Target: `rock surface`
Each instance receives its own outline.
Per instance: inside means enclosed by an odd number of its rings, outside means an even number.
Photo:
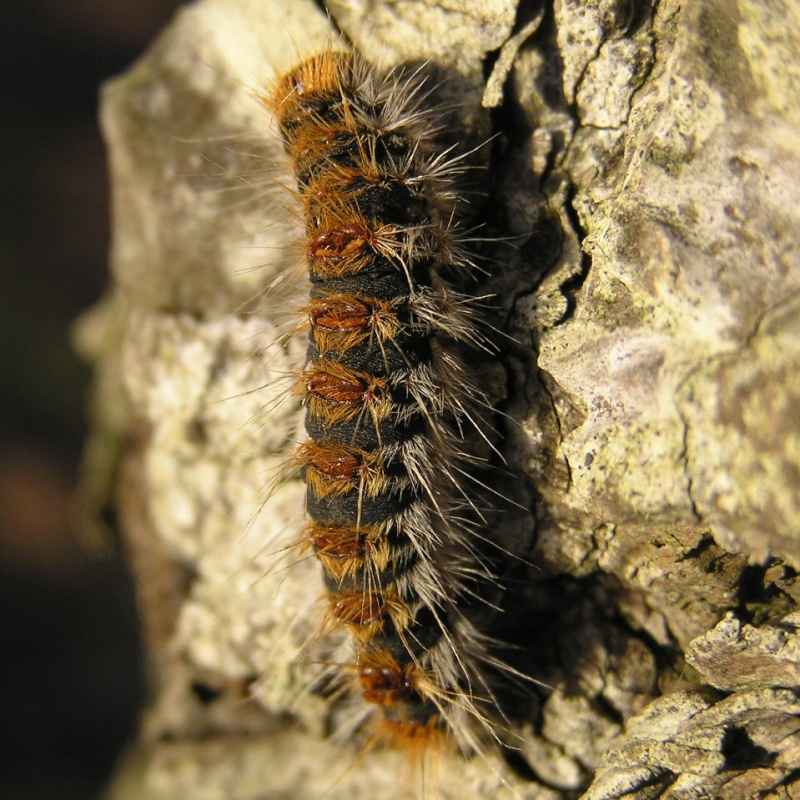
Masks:
[[[518,751],[510,758],[442,759],[439,780],[444,797],[608,798],[800,796],[797,605],[800,594],[800,202],[800,18],[794,4],[722,0],[706,3],[556,0],[540,9],[509,2],[337,2],[328,3],[332,22],[368,57],[387,63],[428,60],[446,75],[467,139],[499,133],[488,153],[490,274],[483,289],[496,297],[498,323],[511,338],[504,351],[507,470],[536,521],[536,537],[513,568],[497,636],[520,646],[516,664],[548,689],[526,684],[513,721]],[[256,97],[274,74],[333,41],[329,21],[313,2],[206,0],[186,7],[141,60],[104,89],[102,117],[114,183],[113,288],[78,329],[79,346],[95,364],[95,434],[87,449],[87,498],[101,502],[109,480],[137,582],[154,695],[138,743],[108,794],[114,798],[318,798],[393,796],[404,768],[396,753],[359,756],[358,744],[335,745],[325,737],[338,712],[310,689],[320,668],[302,656],[316,629],[321,582],[314,564],[287,549],[302,525],[303,486],[278,475],[301,430],[298,408],[283,401],[305,347],[290,334],[292,295],[304,292],[303,264],[275,130]]]

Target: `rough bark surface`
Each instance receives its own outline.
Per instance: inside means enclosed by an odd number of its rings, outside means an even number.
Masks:
[[[295,293],[304,291],[303,265],[274,127],[255,97],[272,76],[331,42],[330,22],[366,56],[385,64],[427,60],[444,76],[469,138],[499,133],[486,154],[491,271],[484,289],[496,296],[497,322],[510,337],[504,352],[507,485],[498,487],[530,508],[517,527],[523,533],[496,635],[520,647],[511,660],[543,685],[525,685],[514,704],[515,755],[442,759],[437,783],[446,797],[603,798],[800,797],[800,618],[800,376],[800,15],[794,3],[723,0],[703,3],[557,0],[541,5],[503,0],[329,2],[330,20],[311,1],[206,0],[187,7],[138,63],[103,89],[102,123],[110,154],[114,211],[111,290],[79,327],[78,344],[96,365],[95,434],[87,450],[85,496],[101,501],[109,483],[137,584],[154,693],[138,739],[109,792],[110,798],[346,798],[394,796],[404,767],[398,753],[359,754],[358,742],[333,743],[326,737],[339,711],[312,689],[319,668],[303,655],[318,626],[321,580],[315,565],[288,548],[302,524],[303,485],[274,479],[301,430],[296,406],[280,401],[303,358],[304,343],[284,336]]]

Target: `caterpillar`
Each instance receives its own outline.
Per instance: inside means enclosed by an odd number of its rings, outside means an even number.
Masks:
[[[299,446],[292,462],[306,477],[308,524],[301,539],[320,561],[327,591],[327,623],[346,627],[352,643],[352,663],[340,667],[341,676],[377,713],[373,737],[376,742],[421,753],[452,739],[463,752],[481,751],[487,736],[497,738],[495,706],[487,670],[499,665],[490,642],[463,610],[480,599],[491,578],[478,500],[482,457],[471,442],[481,438],[490,406],[461,354],[464,348],[491,348],[479,325],[475,301],[455,287],[474,264],[468,254],[464,203],[458,186],[464,171],[463,158],[439,144],[441,113],[431,107],[421,72],[379,71],[354,52],[329,51],[308,59],[282,77],[262,100],[277,121],[302,208],[305,253],[311,284],[309,301],[303,311],[309,338],[306,365],[296,384],[305,407],[308,440]]]

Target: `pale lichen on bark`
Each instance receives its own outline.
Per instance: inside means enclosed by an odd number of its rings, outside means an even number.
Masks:
[[[507,469],[536,491],[536,545],[516,570],[507,613],[525,670],[551,689],[524,689],[535,701],[521,703],[518,749],[534,771],[519,776],[497,757],[442,764],[442,788],[457,797],[608,798],[795,796],[800,728],[796,569],[800,568],[800,234],[800,78],[800,19],[792,3],[562,0],[540,5],[510,2],[336,2],[329,3],[330,22],[365,55],[384,64],[428,61],[450,75],[466,137],[498,132],[486,165],[493,195],[488,218],[495,249],[486,284],[513,344],[503,354],[509,377]],[[111,160],[114,200],[113,288],[82,329],[83,349],[96,360],[97,425],[87,474],[102,476],[117,458],[115,499],[138,585],[155,690],[142,735],[111,797],[381,797],[397,784],[398,755],[381,753],[353,764],[359,749],[329,743],[330,706],[310,690],[318,669],[301,655],[317,624],[313,603],[322,586],[314,564],[283,551],[302,525],[302,483],[286,481],[257,515],[269,482],[299,436],[297,408],[276,401],[303,356],[303,343],[284,338],[287,297],[259,291],[289,265],[302,288],[295,216],[270,185],[285,183],[275,131],[255,96],[276,72],[333,41],[328,18],[313,4],[208,0],[186,8],[140,62],[104,89],[103,122]]]

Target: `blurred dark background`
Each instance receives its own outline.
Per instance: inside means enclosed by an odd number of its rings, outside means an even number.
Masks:
[[[106,285],[109,232],[108,190],[103,148],[96,121],[98,84],[125,69],[145,48],[180,3],[169,0],[29,0],[7,10],[0,31],[0,74],[3,85],[0,160],[0,684],[3,693],[0,720],[0,800],[74,800],[97,797],[123,747],[135,730],[144,693],[132,589],[120,553],[112,546],[103,558],[91,554],[70,522],[69,501],[75,486],[86,426],[86,403],[90,374],[69,349],[70,327],[78,314],[96,301]]]

